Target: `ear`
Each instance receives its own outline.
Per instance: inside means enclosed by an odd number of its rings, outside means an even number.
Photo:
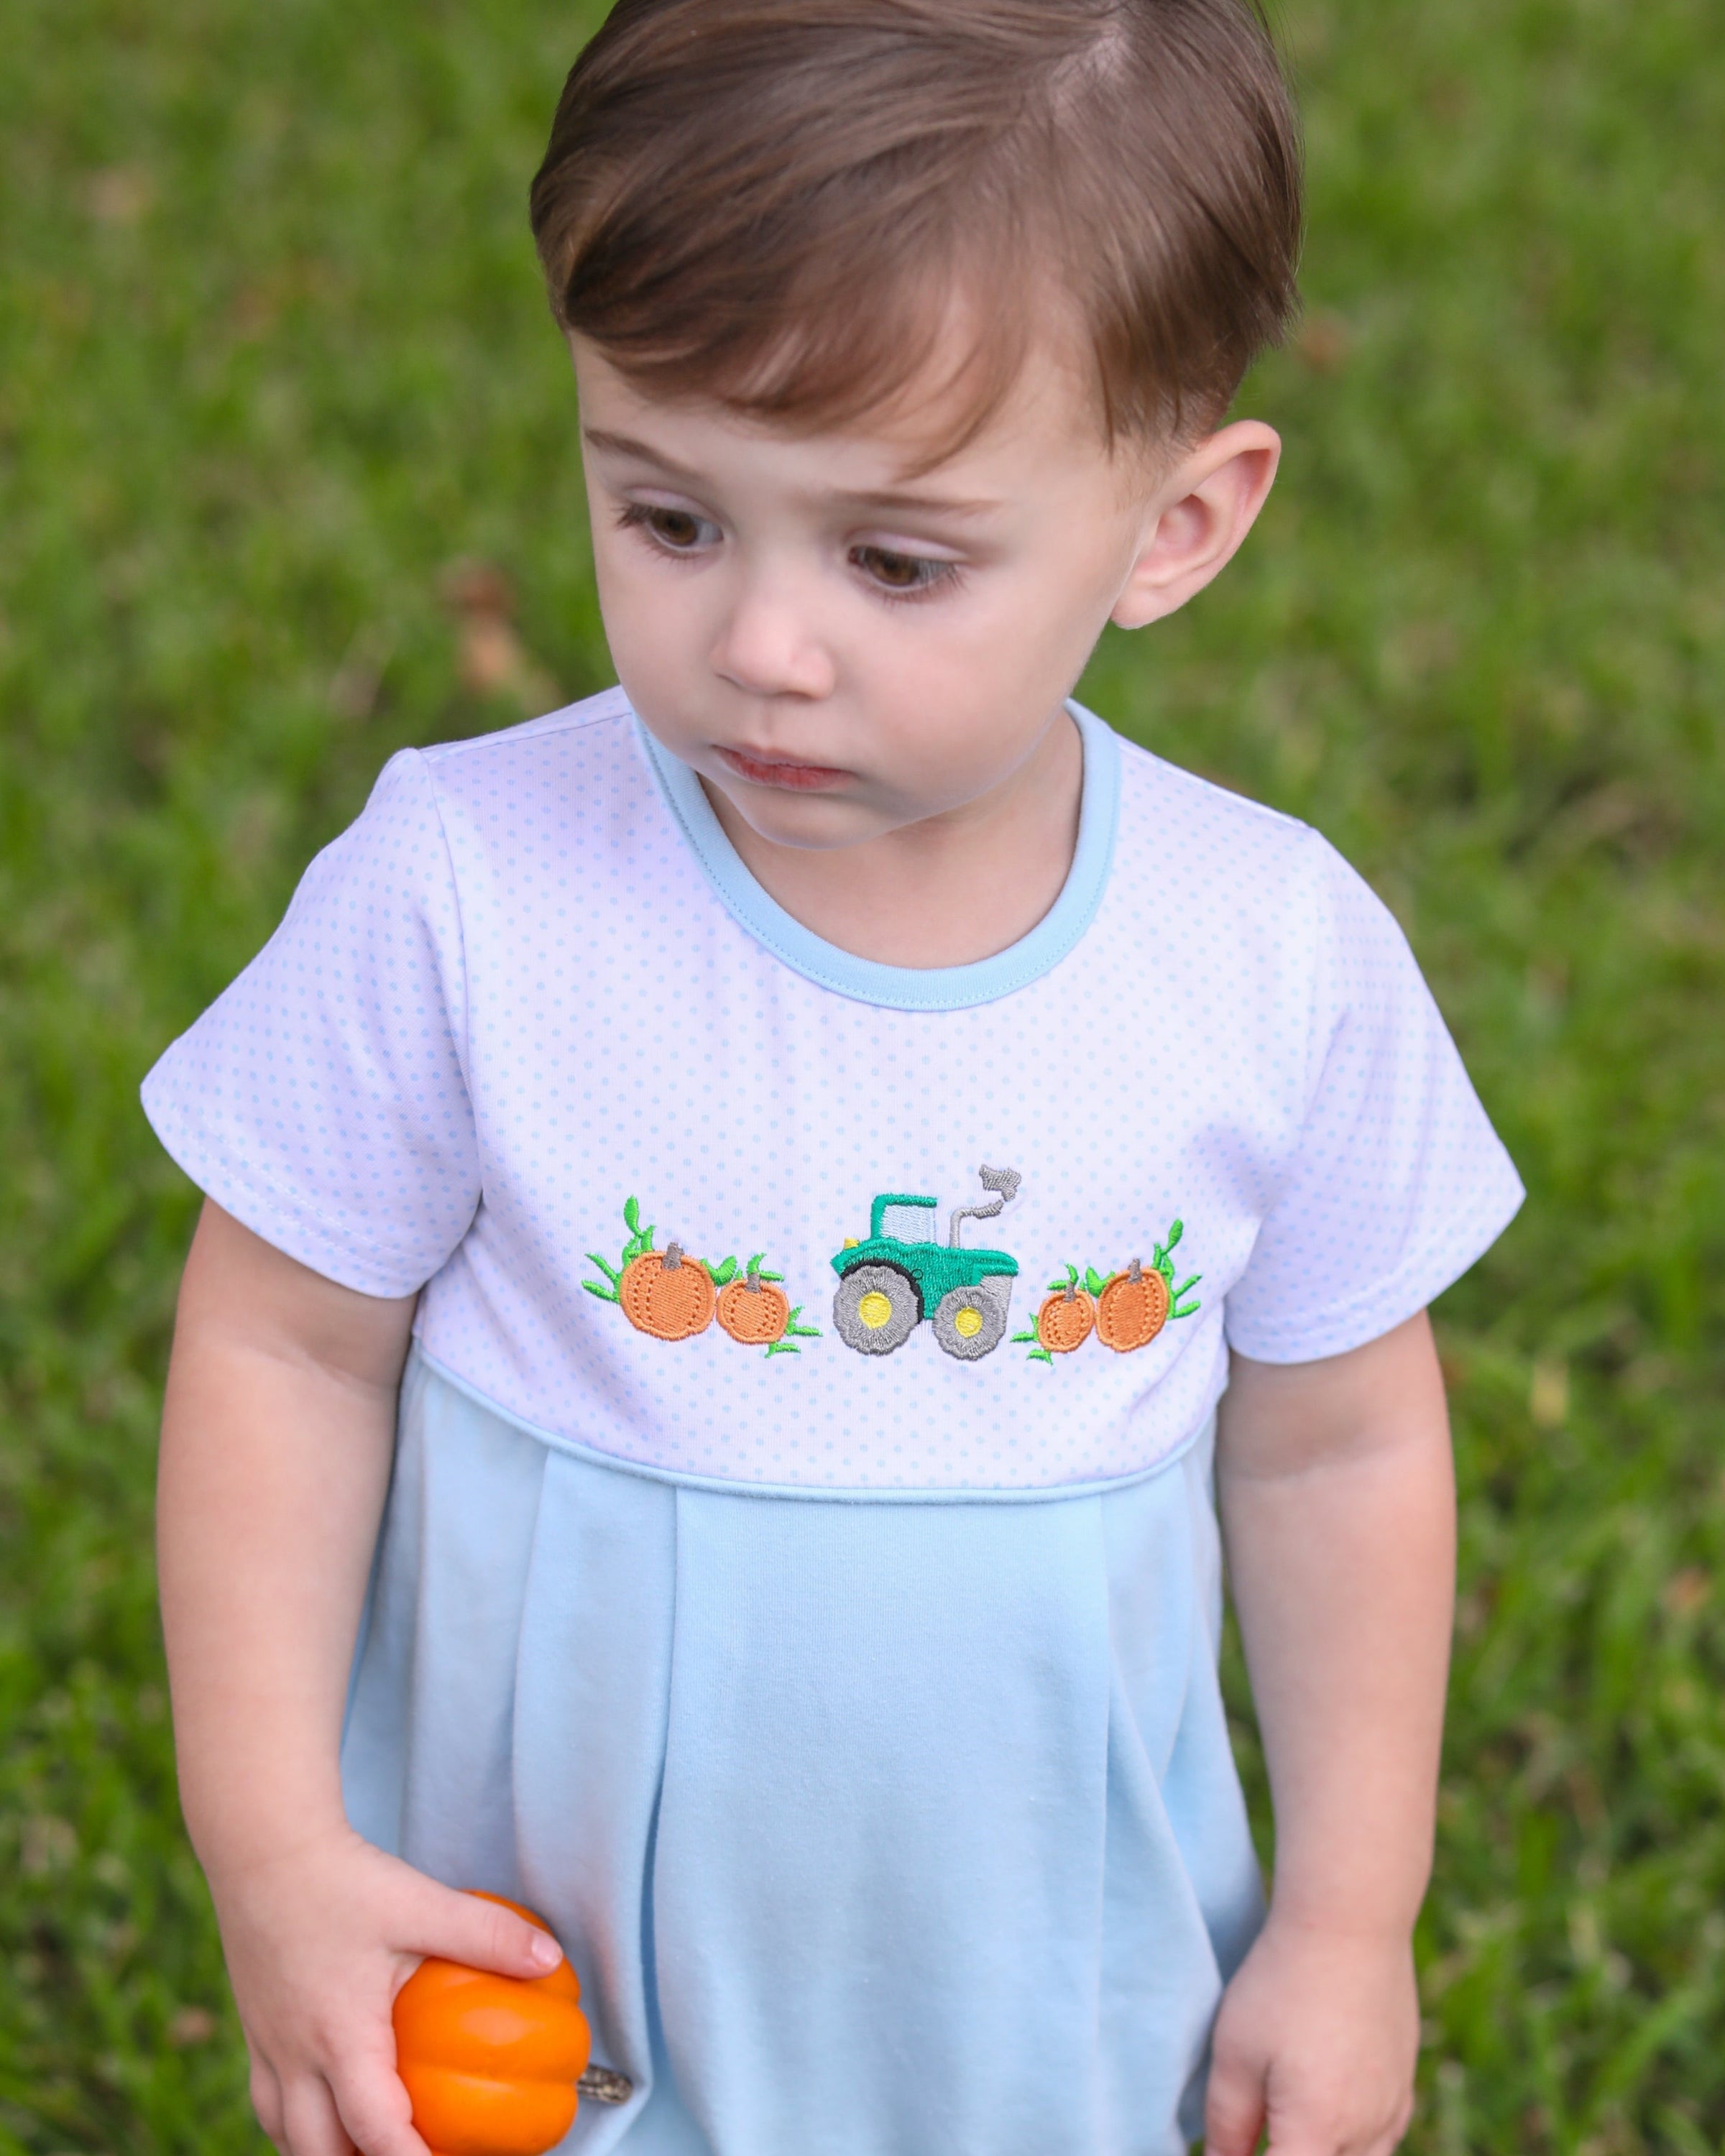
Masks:
[[[1261,421],[1236,421],[1209,437],[1161,478],[1147,506],[1139,549],[1110,618],[1122,629],[1140,628],[1174,612],[1208,584],[1234,556],[1254,524],[1273,484],[1281,454],[1280,436]]]

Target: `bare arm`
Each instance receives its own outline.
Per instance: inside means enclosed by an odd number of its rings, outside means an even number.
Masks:
[[[294,2156],[424,2156],[394,2068],[388,2009],[420,1954],[434,1950],[520,1976],[542,1973],[542,1937],[503,1910],[459,1896],[360,1841],[344,1818],[337,1758],[347,1676],[392,1463],[397,1394],[415,1300],[368,1298],[311,1272],[207,1204],[183,1279],[162,1428],[157,1521],[162,1593],[184,1815],[212,1887],[253,2062],[253,2094],[267,2132]]]
[[[336,1754],[347,1677],[393,1457],[395,1402],[415,1300],[378,1301],[337,1286],[277,1251],[211,1204],[205,1206],[183,1278],[164,1414],[158,1491],[158,1557],[183,1807],[198,1854],[213,1866],[285,1848],[342,1823]]]
[[[1226,1995],[1217,2026],[1207,2146],[1214,2156],[1245,2156],[1267,2123],[1274,2156],[1385,2156],[1406,2128],[1419,2033],[1410,1937],[1429,1876],[1453,1598],[1455,1541],[1453,1475],[1443,1384],[1425,1314],[1365,1348],[1323,1361],[1283,1367],[1235,1358],[1219,1430],[1218,1491],[1230,1577],[1266,1751],[1277,1826],[1274,1893],[1266,1929]]]

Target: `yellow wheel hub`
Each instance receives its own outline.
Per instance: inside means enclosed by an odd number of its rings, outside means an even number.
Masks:
[[[857,1315],[862,1324],[872,1331],[878,1331],[890,1322],[892,1316],[892,1304],[888,1296],[877,1290],[867,1292],[861,1298],[857,1306]]]
[[[965,1306],[956,1313],[953,1322],[954,1331],[963,1338],[968,1339],[975,1337],[983,1329],[983,1319],[981,1312],[973,1306]]]

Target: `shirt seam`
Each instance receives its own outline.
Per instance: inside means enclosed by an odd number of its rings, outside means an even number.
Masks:
[[[444,857],[456,921],[463,1014],[463,1031],[460,1045],[460,1069],[469,1111],[477,1131],[478,1115],[474,1099],[471,1033],[473,996],[461,889],[439,793],[429,759],[424,751],[414,749],[408,752],[417,760],[432,809]]]
[[[1213,1399],[1190,1430],[1149,1464],[1118,1476],[1063,1484],[882,1486],[769,1483],[670,1468],[610,1452],[538,1424],[504,1405],[429,1350],[416,1331],[409,1353],[472,1403],[542,1445],[611,1471],[682,1488],[737,1497],[839,1504],[1040,1503],[1091,1500],[1142,1484],[1174,1466],[1201,1442],[1217,1414],[1217,1399]]]
[[[515,726],[456,741],[431,744],[410,751],[429,765],[449,761],[469,753],[626,719],[634,716],[621,685],[615,684],[586,698]]]

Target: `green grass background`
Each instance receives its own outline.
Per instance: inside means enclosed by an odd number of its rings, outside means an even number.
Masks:
[[[1420,2152],[1707,2152],[1725,2146],[1725,1460],[1719,1449],[1725,1217],[1722,701],[1725,679],[1725,19],[1714,0],[1288,0],[1285,28],[1307,110],[1312,182],[1307,331],[1248,391],[1288,440],[1282,488],[1243,561],[1184,618],[1098,654],[1086,695],[1138,738],[1319,824],[1368,873],[1403,918],[1532,1194],[1521,1221],[1440,1309],[1462,1471],[1463,1579],[1437,1877],[1421,1936],[1426,2025]],[[264,938],[309,854],[352,816],[390,751],[506,723],[520,707],[463,691],[439,581],[460,557],[507,572],[532,659],[572,697],[609,679],[591,588],[568,379],[537,290],[521,202],[561,75],[597,11],[536,0],[0,0],[0,2155],[257,2149],[207,1902],[177,1819],[149,1550],[152,1440],[177,1270],[196,1204],[136,1110],[141,1072]]]

